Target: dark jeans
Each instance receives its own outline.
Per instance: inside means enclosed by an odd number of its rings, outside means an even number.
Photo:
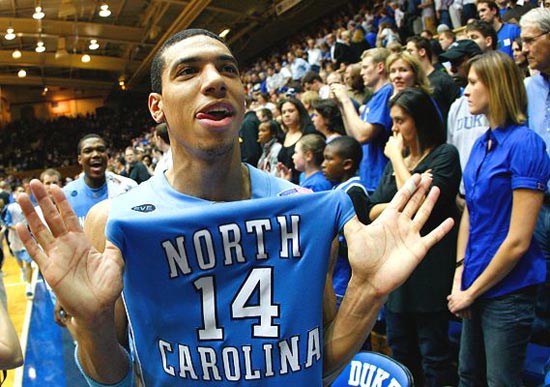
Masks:
[[[524,361],[534,315],[535,291],[519,291],[503,296],[490,299],[477,299],[471,307],[471,319],[463,319],[459,358],[460,387],[479,386],[493,386],[522,387],[521,373]]]
[[[406,366],[414,376],[416,386],[441,386],[456,385],[456,372],[453,366],[448,337],[448,326],[449,316],[448,312],[420,313],[395,313],[385,309],[388,341],[392,351],[392,357]]]

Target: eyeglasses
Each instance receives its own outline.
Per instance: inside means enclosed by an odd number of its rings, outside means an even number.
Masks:
[[[533,37],[522,37],[521,40],[523,45],[531,45],[542,36],[547,34],[549,32],[545,32]]]

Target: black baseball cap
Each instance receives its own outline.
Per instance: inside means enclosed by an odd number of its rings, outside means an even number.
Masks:
[[[440,62],[454,62],[461,58],[466,57],[470,58],[483,53],[477,43],[476,44],[473,40],[465,39],[463,40],[459,40],[452,43],[445,52],[439,55]]]

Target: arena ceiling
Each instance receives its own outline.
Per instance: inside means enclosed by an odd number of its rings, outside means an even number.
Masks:
[[[111,0],[104,1],[85,0],[0,0],[0,87],[25,87],[35,89],[50,88],[110,90],[119,87],[119,81],[124,81],[127,89],[148,89],[148,71],[153,54],[167,37],[180,30],[191,27],[206,28],[217,33],[230,28],[226,39],[239,60],[244,61],[253,57],[273,44],[296,32],[301,28],[349,1],[339,0]],[[111,13],[108,17],[100,17],[99,12],[105,4]],[[35,19],[36,7],[42,7],[43,19]],[[45,52],[36,52],[37,42],[43,42]],[[8,29],[13,29],[14,38],[9,41],[6,37]],[[96,40],[99,48],[95,50],[90,49],[91,40]],[[26,77],[21,78],[17,75],[22,68],[26,71]],[[14,58],[13,53],[17,50],[21,52],[21,58]],[[90,56],[90,62],[83,62],[82,57],[86,54]]]

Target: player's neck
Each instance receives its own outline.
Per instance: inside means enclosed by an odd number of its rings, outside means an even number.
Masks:
[[[184,194],[212,201],[233,201],[247,199],[251,197],[250,179],[248,168],[240,162],[240,157],[229,160],[224,159],[214,162],[208,162],[198,159],[184,160],[188,162],[174,162],[173,168],[166,172],[167,179],[173,188]]]

